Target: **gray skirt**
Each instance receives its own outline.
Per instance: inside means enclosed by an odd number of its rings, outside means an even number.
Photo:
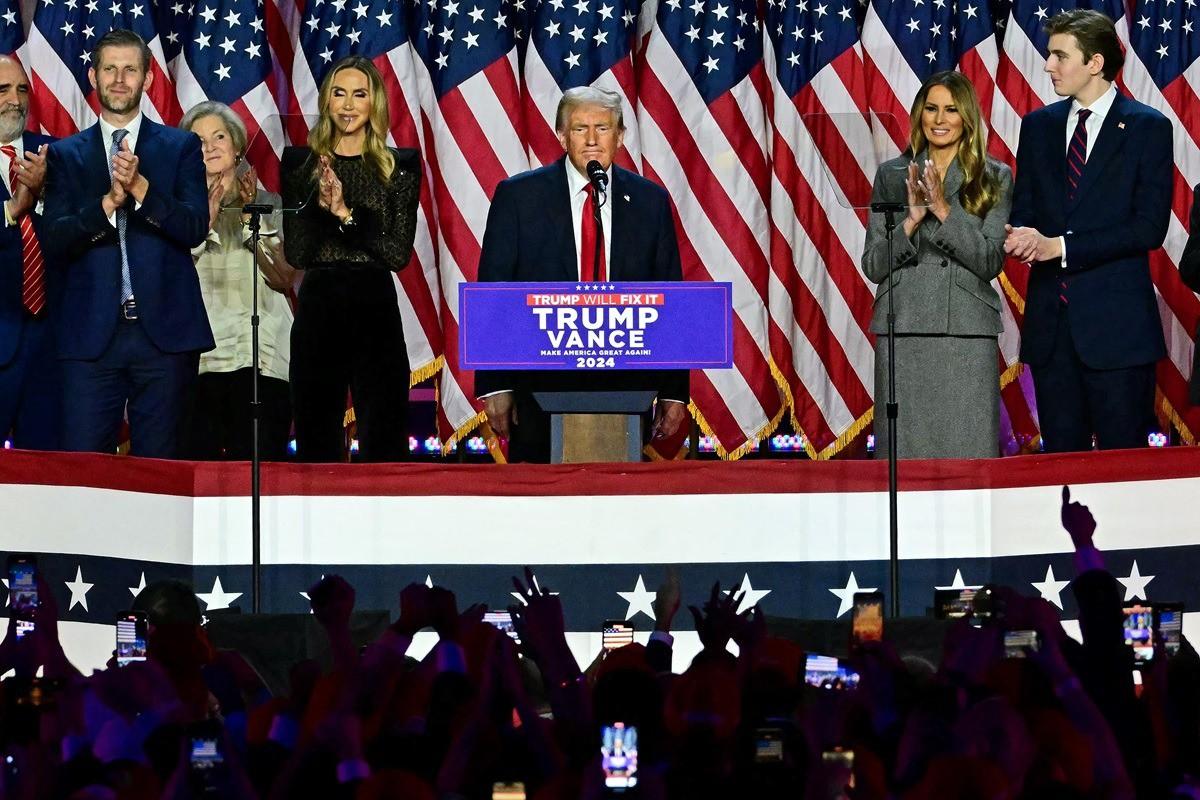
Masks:
[[[897,457],[905,459],[928,458],[972,458],[995,457],[998,452],[999,424],[999,365],[996,336],[963,337],[939,335],[896,335],[896,397],[898,405],[897,438]],[[886,458],[888,450],[886,403],[888,392],[886,335],[878,335],[875,346],[875,404],[874,425],[876,458]]]

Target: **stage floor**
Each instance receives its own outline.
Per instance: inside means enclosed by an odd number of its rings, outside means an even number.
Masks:
[[[302,614],[308,605],[301,593],[324,574],[339,572],[356,586],[359,609],[395,609],[399,590],[410,581],[431,581],[456,591],[462,604],[482,601],[497,609],[513,602],[509,577],[530,564],[542,583],[561,593],[573,649],[586,665],[599,648],[599,630],[605,619],[631,619],[643,638],[653,625],[650,602],[669,564],[684,582],[684,604],[703,602],[713,582],[748,584],[747,602],[760,602],[770,616],[846,620],[853,589],[887,588],[888,544],[886,463],[755,461],[558,466],[430,465],[265,465],[262,509],[263,611]],[[1200,493],[1200,448],[1177,448],[972,461],[900,462],[901,612],[909,617],[923,614],[936,587],[1000,582],[1057,603],[1066,621],[1073,618],[1071,543],[1058,522],[1062,484],[1071,484],[1074,498],[1090,506],[1099,522],[1096,539],[1130,599],[1182,601],[1199,610],[1200,531],[1195,506]],[[68,653],[82,668],[101,665],[112,650],[112,621],[144,583],[169,576],[191,581],[207,607],[251,609],[249,465],[169,462],[109,456],[0,451],[0,551],[35,553],[58,595]],[[686,608],[678,617],[677,664],[685,664],[698,647]],[[1200,636],[1192,614],[1185,621],[1189,635]],[[418,652],[434,641],[431,633],[417,643]]]

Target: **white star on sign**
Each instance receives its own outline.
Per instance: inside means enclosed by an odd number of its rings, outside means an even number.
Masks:
[[[1056,580],[1053,571],[1052,565],[1048,565],[1045,580],[1041,582],[1032,582],[1031,584],[1040,594],[1042,598],[1054,604],[1061,610],[1063,606],[1060,595],[1063,590],[1070,584],[1070,580]]]
[[[1132,565],[1131,571],[1129,576],[1125,578],[1115,576],[1125,587],[1125,592],[1124,601],[1127,602],[1133,599],[1138,599],[1147,600],[1147,584],[1154,579],[1155,575],[1148,575],[1144,576],[1140,574],[1136,558]]]
[[[740,591],[744,592],[742,599],[736,612],[740,614],[756,606],[771,590],[754,589],[749,578],[748,573],[745,573],[742,581],[733,591]],[[727,596],[731,591],[723,591]]]
[[[223,588],[220,577],[215,577],[212,591],[208,593],[195,593],[197,597],[206,604],[206,610],[210,611],[230,608],[230,604],[243,595],[239,593],[226,592]]]
[[[838,598],[840,602],[839,609],[836,616],[840,617],[846,613],[853,607],[854,601],[854,595],[859,592],[872,592],[877,590],[876,587],[859,587],[854,572],[851,570],[846,586],[841,589],[830,589],[828,590]]]
[[[634,590],[626,592],[618,590],[617,594],[628,603],[627,611],[624,619],[628,620],[640,613],[644,613],[652,619],[656,619],[653,609],[653,603],[656,597],[656,593],[647,590],[644,583],[643,576],[639,573]]]
[[[82,605],[85,611],[89,611],[86,594],[95,584],[83,582],[81,572],[81,568],[77,565],[77,573],[73,582],[64,582],[71,594],[68,610],[74,608],[77,604]]]
[[[127,587],[135,599],[147,585],[144,570],[140,576],[139,585],[136,587]]]
[[[955,575],[950,585],[946,586],[935,586],[935,590],[952,590],[975,589],[981,588],[981,585],[966,585],[963,578],[960,570],[956,570]]]

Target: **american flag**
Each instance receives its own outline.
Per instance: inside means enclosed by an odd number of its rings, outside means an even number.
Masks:
[[[277,192],[279,188],[279,162],[282,150],[283,135],[278,108],[269,87],[273,64],[260,4],[254,0],[210,0],[194,3],[189,0],[163,0],[158,9],[163,49],[181,107],[186,109],[206,100],[217,100],[230,106],[246,125],[249,145],[247,158],[267,188]]]
[[[715,438],[720,453],[736,457],[772,430],[786,411],[773,374],[768,339],[771,322],[767,304],[770,282],[768,201],[770,173],[765,108],[768,89],[764,67],[761,25],[755,0],[666,0],[660,3],[645,47],[643,67],[638,74],[639,116],[644,175],[666,187],[677,211],[677,231],[685,280],[732,281],[734,298],[734,368],[693,372],[691,386],[693,412],[704,431]]]
[[[635,117],[636,87],[634,75],[633,46],[636,41],[640,0],[605,0],[599,3],[577,2],[569,4],[564,0],[536,0],[535,10],[530,19],[529,44],[524,60],[522,94],[523,121],[531,165],[535,166],[555,161],[563,152],[555,131],[555,111],[564,91],[577,86],[594,85],[620,94],[624,100],[624,116],[628,129],[617,163],[626,168],[640,171],[640,145]]]
[[[1158,364],[1159,413],[1176,425],[1185,440],[1193,444],[1195,432],[1200,430],[1200,408],[1189,406],[1187,382],[1192,363],[1193,337],[1200,311],[1196,295],[1181,283],[1177,267],[1186,240],[1193,186],[1200,182],[1200,81],[1200,18],[1196,11],[1196,0],[1137,0],[1126,25],[1119,26],[1119,32],[1127,34],[1127,59],[1122,81],[1134,97],[1164,113],[1173,123],[1175,158],[1173,211],[1165,245],[1151,256],[1151,273],[1158,295],[1159,306],[1169,356]]]
[[[796,429],[806,432],[810,454],[823,458],[835,452],[869,423],[872,403],[873,357],[869,322],[874,299],[858,265],[865,238],[865,217],[853,207],[857,198],[868,198],[876,165],[873,149],[851,146],[850,142],[871,142],[865,92],[865,73],[854,4],[848,1],[776,0],[768,5],[766,32],[768,37],[767,70],[773,89],[771,167],[772,354],[786,378]]]
[[[439,385],[438,426],[446,449],[484,419],[474,398],[473,376],[460,369],[457,349],[458,283],[476,280],[480,248],[492,194],[500,180],[529,168],[521,120],[521,95],[518,74],[518,43],[523,40],[524,0],[424,0],[410,5],[413,74],[427,174],[431,180],[436,221],[436,248],[440,280],[440,314],[443,336],[444,364]]]
[[[97,117],[98,101],[88,79],[92,48],[100,37],[111,30],[121,28],[133,30],[145,40],[152,52],[150,71],[154,76],[143,104],[144,113],[157,121],[174,125],[183,115],[157,31],[156,6],[147,0],[41,0],[36,6],[27,44],[30,76],[38,119],[44,131],[56,136],[68,136],[93,124]]]
[[[737,458],[789,413],[814,457],[831,457],[868,427],[872,416],[871,287],[858,269],[866,217],[846,199],[868,196],[876,158],[856,145],[888,133],[898,153],[911,99],[922,79],[936,69],[957,68],[970,76],[979,90],[990,129],[989,151],[1011,164],[1023,114],[1057,98],[1044,74],[1045,20],[1073,2],[1015,0],[998,44],[985,0],[871,0],[860,35],[858,5],[850,0],[502,0],[64,0],[38,0],[23,56],[34,84],[34,115],[43,131],[65,136],[95,121],[96,102],[87,78],[91,46],[112,27],[132,27],[151,43],[155,80],[144,107],[151,117],[172,124],[199,99],[220,99],[237,109],[254,137],[250,157],[268,189],[276,185],[278,157],[286,143],[303,143],[317,106],[317,88],[332,62],[351,52],[371,58],[383,74],[391,105],[393,145],[421,149],[424,171],[415,258],[398,282],[414,382],[438,372],[438,432],[447,448],[482,422],[470,375],[457,367],[457,285],[474,278],[491,195],[499,180],[559,156],[552,113],[564,89],[592,83],[619,92],[626,101],[627,136],[618,162],[667,187],[674,204],[686,278],[733,281],[736,290],[735,369],[693,374],[693,410],[723,455]],[[1174,266],[1184,243],[1191,185],[1200,181],[1200,105],[1197,101],[1195,0],[1135,0],[1127,18],[1119,0],[1087,0],[1116,18],[1130,54],[1121,81],[1132,96],[1161,110],[1177,124],[1175,214],[1165,248],[1152,259],[1170,355],[1158,370],[1163,412],[1190,442],[1200,418],[1185,402],[1194,326],[1200,314],[1197,298],[1180,284]],[[1027,271],[1010,263],[997,286],[1007,300],[998,356],[1005,368],[1003,431],[1009,451],[1036,444],[1037,430],[1028,377],[1015,361]],[[18,0],[0,0],[0,51],[22,46]],[[882,124],[890,113],[901,125]]]

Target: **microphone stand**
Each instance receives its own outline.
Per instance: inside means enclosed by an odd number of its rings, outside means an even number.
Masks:
[[[252,535],[251,596],[252,613],[261,613],[261,480],[260,417],[261,405],[259,395],[260,368],[259,309],[258,291],[260,230],[261,214],[272,214],[273,206],[268,203],[251,203],[243,206],[242,213],[249,215],[252,256],[252,314],[251,318],[253,367],[252,376],[251,420],[252,424],[251,469],[251,531]]]
[[[597,235],[594,250],[594,278],[599,278],[602,263],[604,232],[601,210],[607,201],[607,187],[605,182],[597,180],[592,183],[595,189],[595,201],[593,205],[593,215],[596,225]],[[606,268],[604,276],[605,280],[609,277]]]
[[[871,212],[885,214],[888,298],[887,305],[887,356],[888,390],[886,409],[888,424],[888,490],[889,512],[889,615],[897,619],[900,614],[900,577],[898,547],[899,543],[898,520],[897,426],[898,406],[896,399],[895,379],[894,246],[894,232],[897,226],[896,213],[907,213],[907,206],[903,203],[881,201],[871,203]]]

